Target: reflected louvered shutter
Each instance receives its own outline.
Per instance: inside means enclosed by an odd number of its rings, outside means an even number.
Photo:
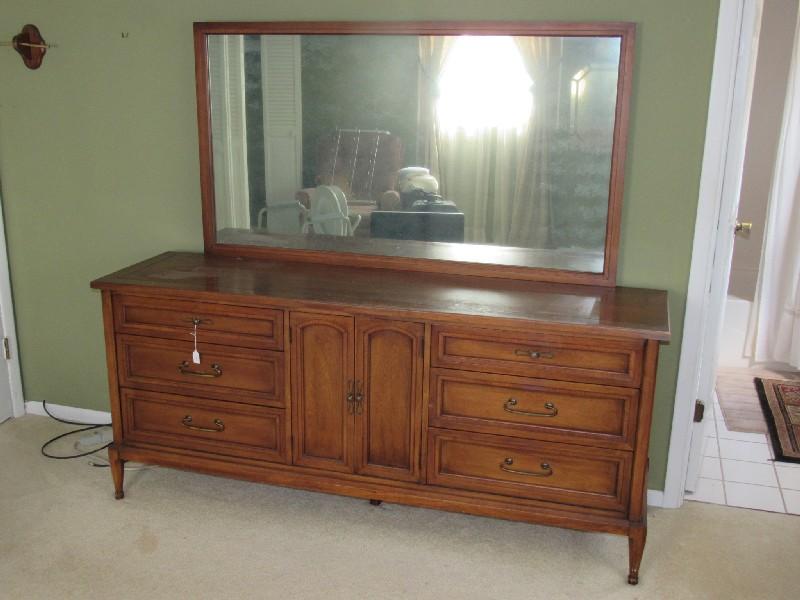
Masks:
[[[264,134],[265,139],[267,227],[270,232],[295,233],[299,231],[299,210],[294,201],[295,193],[300,189],[302,181],[302,121],[300,65],[301,57],[300,36],[262,36],[261,54],[263,93]]]

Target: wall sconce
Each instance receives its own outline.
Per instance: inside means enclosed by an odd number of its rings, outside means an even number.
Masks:
[[[41,66],[44,56],[48,48],[56,47],[55,45],[46,43],[36,26],[31,24],[25,25],[20,33],[13,37],[11,42],[0,42],[0,46],[9,46],[14,48],[22,57],[25,66],[31,69],[36,69]]]

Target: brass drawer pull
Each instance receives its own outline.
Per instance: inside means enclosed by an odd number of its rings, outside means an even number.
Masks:
[[[506,401],[503,407],[506,412],[524,416],[541,417],[554,417],[558,415],[558,410],[552,402],[548,402],[544,403],[544,407],[548,412],[534,412],[521,410],[514,408],[518,402],[513,396]]]
[[[515,354],[519,356],[526,356],[533,359],[540,359],[538,358],[550,359],[554,358],[554,353],[550,352],[543,352],[526,349],[516,349]]]
[[[224,424],[222,420],[216,417],[213,421],[215,428],[208,428],[192,425],[192,419],[191,415],[186,415],[181,421],[184,427],[192,430],[204,432],[213,432],[211,433],[221,432],[225,430]]]
[[[509,457],[504,459],[504,461],[499,466],[502,471],[515,474],[536,477],[548,477],[553,475],[553,471],[549,463],[543,462],[540,465],[542,471],[536,472],[520,470],[509,468],[514,463],[513,458]]]
[[[178,367],[178,369],[182,374],[206,378],[216,378],[222,376],[222,369],[220,365],[215,363],[211,365],[212,372],[205,372],[195,371],[190,368],[190,363],[187,361],[183,361]]]

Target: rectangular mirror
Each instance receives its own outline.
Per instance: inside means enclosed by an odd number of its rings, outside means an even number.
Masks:
[[[205,242],[208,251],[354,264],[369,264],[534,279],[613,284],[618,240],[633,31],[632,24],[436,23],[218,23],[195,25]]]

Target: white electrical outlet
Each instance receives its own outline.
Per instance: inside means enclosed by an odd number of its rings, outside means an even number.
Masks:
[[[109,427],[102,427],[104,428],[95,429],[88,432],[79,438],[75,445],[76,449],[82,452],[101,447],[109,443],[113,440],[113,430]]]

